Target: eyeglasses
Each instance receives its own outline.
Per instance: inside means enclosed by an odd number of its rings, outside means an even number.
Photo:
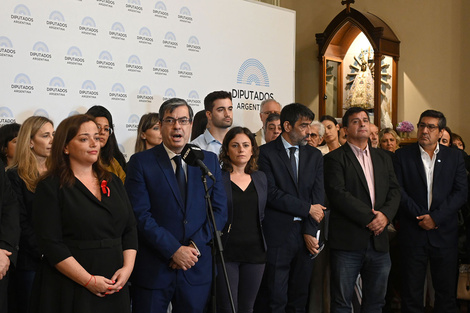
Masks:
[[[175,125],[176,121],[181,125],[188,125],[191,121],[191,119],[184,117],[176,119],[174,118],[168,117],[164,119],[161,121],[165,124],[171,125]]]
[[[312,138],[316,138],[320,136],[315,133],[311,133],[308,135]]]
[[[104,128],[101,126],[96,126],[98,127],[98,131],[101,132],[102,130],[106,133],[109,133],[110,136],[113,132],[113,129],[112,129],[108,127],[104,127]]]
[[[439,126],[438,125],[422,123],[418,123],[417,125],[419,129],[424,130],[426,128],[428,128],[429,131],[432,132],[435,130],[439,128]]]
[[[266,111],[264,112],[260,112],[263,114],[267,115],[272,114],[276,114],[280,115],[281,112],[279,111]]]

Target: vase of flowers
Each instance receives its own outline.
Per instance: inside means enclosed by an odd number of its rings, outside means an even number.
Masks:
[[[403,121],[399,123],[398,124],[396,128],[402,138],[409,138],[409,134],[414,130],[414,127],[412,123],[408,121]]]

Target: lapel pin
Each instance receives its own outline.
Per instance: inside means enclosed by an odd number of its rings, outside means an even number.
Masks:
[[[441,162],[441,160],[439,159],[436,161]]]

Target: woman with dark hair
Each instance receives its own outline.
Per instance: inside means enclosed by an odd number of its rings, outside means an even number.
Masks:
[[[160,130],[160,121],[158,113],[149,113],[142,116],[139,122],[135,147],[135,153],[136,153],[150,149],[157,145],[161,144],[162,140],[162,136]]]
[[[19,203],[20,213],[20,224],[21,230],[17,262],[9,283],[10,289],[10,301],[9,306],[15,308],[14,312],[28,312],[29,301],[33,286],[33,282],[40,262],[41,254],[37,242],[37,237],[33,230],[32,219],[32,205],[38,180],[47,170],[47,166],[46,162],[50,155],[54,132],[53,122],[44,116],[32,116],[25,120],[20,129],[18,136],[15,155],[11,164],[7,171],[7,175],[10,180],[12,188],[16,195]]]
[[[448,147],[452,147],[453,146],[452,139],[452,132],[450,128],[446,126],[443,129],[442,137],[439,139],[439,143],[443,145]]]
[[[340,147],[341,145],[339,141],[339,133],[340,127],[336,119],[329,115],[325,115],[320,118],[320,122],[324,125],[325,129],[325,133],[323,137],[325,144],[321,146],[317,147],[322,153],[324,155]]]
[[[235,127],[228,131],[224,138],[219,159],[222,166],[222,175],[228,201],[228,221],[223,231],[224,253],[228,275],[235,305],[236,312],[253,312],[253,307],[263,274],[266,260],[266,245],[261,225],[264,216],[264,212],[267,199],[267,180],[265,174],[257,170],[257,161],[259,152],[254,135],[247,128]],[[220,264],[217,278],[218,296],[217,304],[219,313],[232,312],[224,277]]]
[[[4,163],[5,167],[12,165],[13,159],[15,153],[18,133],[20,128],[20,124],[16,123],[13,123],[4,125],[0,129],[0,143],[1,147],[0,160]]]
[[[452,137],[451,137],[453,145],[454,146],[458,148],[458,149],[465,150],[465,144],[462,137],[456,133],[452,133]]]
[[[106,108],[100,105],[95,105],[89,109],[86,113],[94,117],[98,127],[99,133],[101,150],[100,155],[100,159],[106,170],[115,174],[124,182],[125,180],[125,175],[126,161],[118,146],[114,131],[114,126],[111,114]]]
[[[207,117],[206,112],[205,110],[201,110],[194,115],[192,130],[191,135],[191,141],[192,141],[202,134],[203,134],[207,127]]]
[[[33,222],[43,256],[40,267],[37,273],[31,299],[31,312],[66,313],[113,312],[130,313],[130,299],[127,283],[133,269],[137,247],[137,233],[133,211],[122,183],[115,175],[105,170],[99,161],[100,141],[98,128],[92,116],[82,114],[66,118],[57,128],[48,165],[48,171],[37,187],[33,207]]]

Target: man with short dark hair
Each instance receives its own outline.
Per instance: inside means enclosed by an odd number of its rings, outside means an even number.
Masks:
[[[394,158],[396,174],[401,187],[400,220],[400,227],[398,232],[402,261],[402,312],[423,312],[424,284],[428,262],[430,267],[435,294],[434,311],[441,313],[456,311],[456,294],[458,227],[458,211],[467,200],[467,176],[462,153],[456,149],[449,148],[438,143],[446,126],[446,118],[440,111],[428,110],[421,114],[418,125],[417,143],[398,149]]]
[[[369,117],[366,111],[360,107],[352,107],[345,112],[342,123],[348,142],[324,156],[325,168],[325,189],[330,206],[329,233],[331,276],[331,312],[351,312],[355,282],[360,273],[362,280],[362,297],[361,312],[381,313],[384,305],[388,277],[391,265],[389,253],[389,240],[386,227],[396,214],[400,199],[400,189],[394,171],[391,159],[384,151],[370,148],[368,144],[369,136]]]
[[[192,141],[192,143],[197,145],[202,149],[213,152],[217,155],[219,155],[223,139],[231,126],[233,122],[233,109],[231,93],[224,91],[215,91],[205,96],[204,103],[207,119],[207,129],[202,134]]]
[[[280,120],[280,115],[276,113],[271,113],[267,118],[264,126],[265,132],[265,139],[266,143],[268,143],[274,140],[281,134],[282,130]]]
[[[262,123],[262,127],[255,134],[255,138],[258,145],[259,146],[260,146],[266,143],[265,134],[266,130],[265,123],[268,116],[273,113],[278,114],[280,114],[281,110],[281,106],[279,102],[278,102],[274,99],[267,99],[263,101],[262,101],[260,105],[260,118]]]
[[[282,132],[278,138],[260,147],[259,167],[266,175],[268,183],[268,202],[263,223],[263,228],[267,244],[267,260],[265,276],[269,292],[269,303],[272,313],[299,312],[305,312],[307,302],[309,282],[313,264],[312,258],[319,252],[319,244],[317,236],[318,225],[324,217],[323,159],[320,151],[306,144],[310,124],[314,118],[313,112],[304,105],[297,103],[293,103],[284,107],[280,116]]]
[[[182,99],[173,98],[164,102],[160,108],[161,131],[163,143],[151,149],[133,155],[128,164],[125,186],[136,217],[139,235],[139,246],[132,278],[132,289],[133,313],[165,313],[170,302],[174,313],[203,312],[208,299],[212,278],[212,261],[210,243],[212,233],[206,214],[205,190],[201,178],[201,172],[199,168],[182,163],[181,152],[190,138],[193,115],[191,107]],[[207,181],[218,230],[222,229],[227,219],[227,201],[217,157],[212,153],[204,151],[204,162],[216,178],[216,182]]]

